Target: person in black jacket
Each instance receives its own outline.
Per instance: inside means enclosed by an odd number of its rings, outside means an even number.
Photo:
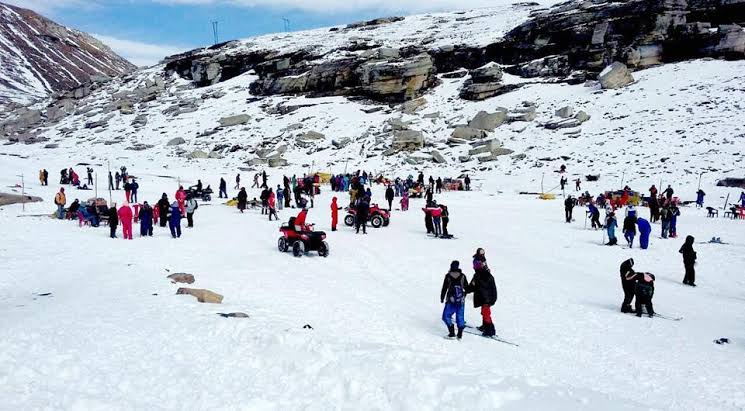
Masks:
[[[632,248],[635,235],[636,235],[636,229],[637,217],[634,215],[630,214],[624,219],[623,228],[624,237],[629,244],[629,248]]]
[[[228,198],[227,191],[227,184],[223,177],[220,178],[219,189],[219,198]]]
[[[442,319],[448,328],[449,333],[447,337],[452,338],[456,337],[455,331],[455,327],[452,320],[454,313],[456,317],[456,324],[458,328],[457,338],[461,339],[465,324],[464,311],[466,294],[468,290],[468,279],[459,267],[459,261],[453,261],[450,266],[450,270],[444,277],[440,298],[445,305],[443,310]]]
[[[153,210],[146,200],[139,212],[140,228],[140,233],[141,237],[149,236],[152,237],[153,233]]]
[[[392,211],[392,202],[394,198],[394,191],[391,185],[389,184],[385,192],[385,199],[388,201],[389,205],[389,211]]]
[[[683,284],[695,287],[695,271],[694,266],[696,262],[697,255],[693,248],[693,244],[695,240],[694,237],[689,235],[687,236],[684,244],[679,251],[683,256],[684,265],[685,269],[685,274]]]
[[[451,238],[454,237],[448,233],[447,227],[449,223],[449,211],[447,206],[442,204],[439,204],[439,206],[442,210],[441,218],[442,226],[442,233],[441,238]]]
[[[480,308],[482,317],[482,326],[477,328],[483,333],[483,336],[495,336],[495,329],[491,317],[491,307],[497,302],[497,290],[494,278],[490,272],[486,264],[478,259],[474,259],[473,266],[475,271],[468,290],[474,294],[473,299],[474,308]]]
[[[157,205],[159,213],[159,219],[161,227],[166,227],[168,220],[168,212],[170,208],[170,204],[166,193],[162,193],[162,198],[158,201]]]
[[[621,307],[621,313],[630,313],[633,311],[631,305],[635,292],[635,280],[627,280],[627,275],[634,274],[633,266],[634,264],[634,260],[630,258],[622,263],[620,267],[620,275],[624,297]]]
[[[366,226],[367,220],[369,216],[369,197],[365,197],[359,201],[357,206],[355,220],[356,228],[356,232],[358,235],[361,227],[363,231],[363,234],[366,234]]]
[[[246,208],[247,204],[247,193],[244,187],[241,187],[239,192],[237,196],[237,207],[240,211],[242,214]]]
[[[117,211],[116,204],[112,204],[112,206],[108,212],[108,222],[110,229],[110,238],[116,238],[116,232],[118,225],[119,220],[118,219],[118,215]]]
[[[636,303],[635,301],[636,316],[641,317],[643,312],[641,306],[645,306],[647,313],[650,318],[654,316],[654,311],[652,301],[654,293],[654,285],[655,277],[653,274],[640,272],[633,272],[625,276],[627,280],[635,282],[635,293]]]
[[[572,213],[573,209],[576,204],[576,201],[571,195],[566,198],[564,203],[565,207],[565,218],[567,223],[571,223],[572,219]]]

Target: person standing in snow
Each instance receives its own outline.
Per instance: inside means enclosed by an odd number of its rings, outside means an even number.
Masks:
[[[581,179],[579,178],[575,180],[575,191],[581,191]]]
[[[118,214],[115,202],[109,209],[108,214],[108,222],[110,230],[110,238],[116,238],[116,232],[118,225]]]
[[[128,240],[132,240],[132,228],[133,212],[131,208],[128,203],[124,203],[119,209],[117,213],[120,222],[122,226],[123,239]]]
[[[267,203],[268,201],[268,213],[269,221],[272,221],[272,216],[274,216],[275,220],[279,220],[276,210],[276,198],[274,193],[270,187],[268,190],[269,191],[268,198]]]
[[[473,259],[473,267],[475,272],[470,283],[469,290],[474,293],[473,300],[474,308],[480,308],[482,317],[482,324],[478,329],[482,331],[482,335],[487,337],[495,335],[495,330],[491,315],[491,307],[497,302],[497,290],[494,278],[486,264],[479,259]]]
[[[284,192],[280,185],[277,185],[276,194],[276,201],[277,209],[281,211],[282,209],[283,211],[284,199]]]
[[[191,195],[187,195],[186,206],[187,228],[193,228],[194,224],[193,221],[193,217],[195,212],[198,207],[198,203],[196,199]]]
[[[138,201],[138,193],[139,185],[134,177],[133,179],[132,177],[131,188],[131,196],[132,202],[137,203]]]
[[[696,205],[698,208],[702,208],[704,203],[705,192],[703,190],[699,189],[696,194],[697,194]]]
[[[470,187],[471,181],[470,177],[467,174],[464,179],[465,186],[465,190],[468,191],[470,191]]]
[[[696,263],[697,254],[693,248],[693,244],[695,240],[693,236],[688,235],[683,245],[678,252],[682,254],[685,270],[685,274],[683,284],[695,287],[695,271],[694,267]]]
[[[116,185],[115,190],[117,190],[117,192],[120,188],[121,176],[119,172],[117,171],[115,175],[115,179]]]
[[[674,191],[671,187],[671,185],[667,185],[669,186],[664,190],[663,194],[665,194],[667,201],[670,202],[672,201],[672,197],[674,193]]]
[[[649,240],[651,231],[651,225],[647,220],[642,218],[637,218],[637,224],[639,231],[639,244],[641,249],[647,249],[649,244]]]
[[[744,207],[745,209],[745,191],[742,191],[740,196],[739,198],[740,204],[741,202],[741,207]]]
[[[332,200],[330,207],[331,209],[331,231],[337,231],[338,217],[338,211],[342,208],[338,206],[337,201],[337,197],[333,197]]]
[[[157,204],[159,220],[160,220],[160,227],[166,227],[167,221],[168,212],[170,205],[168,198],[166,193],[163,193],[161,198]]]
[[[438,177],[435,183],[436,192],[437,194],[441,194],[442,193],[443,183],[443,179],[442,181],[441,177]]]
[[[570,195],[565,199],[564,203],[565,209],[565,215],[566,223],[571,223],[572,221],[572,213],[573,209],[576,204],[576,200]]]
[[[566,191],[565,190],[565,187],[568,182],[568,180],[565,175],[564,177],[563,174],[560,178],[560,187],[562,192]]]
[[[181,234],[181,217],[182,217],[180,204],[175,200],[170,207],[170,216],[168,220],[170,232],[171,232],[172,238],[180,238]]]
[[[409,197],[408,190],[404,190],[402,194],[402,197],[400,201],[402,211],[408,211],[409,205]]]
[[[43,181],[42,185],[47,186],[48,186],[48,178],[49,174],[48,170],[44,169],[43,170]]]
[[[441,234],[441,223],[442,209],[433,203],[423,209],[426,216],[430,216],[432,223],[432,232],[434,233],[435,237],[439,237]]]
[[[369,215],[369,198],[363,197],[357,204],[355,219],[356,229],[356,234],[360,234],[359,233],[361,227],[363,231],[363,234],[366,234],[366,225]]]
[[[637,218],[633,215],[629,215],[624,219],[623,228],[624,237],[629,245],[629,248],[633,248],[633,244],[634,238],[636,234],[636,226]]]
[[[449,333],[447,337],[451,339],[456,337],[455,328],[452,319],[453,315],[456,315],[457,334],[457,338],[461,340],[465,324],[464,311],[465,303],[465,299],[468,289],[468,280],[459,267],[459,261],[452,261],[449,272],[444,277],[440,298],[441,302],[445,304],[442,315],[442,321],[446,324]]]
[[[671,238],[677,238],[677,218],[681,215],[679,209],[676,204],[671,204],[669,210],[670,225],[669,226],[669,234]]]
[[[247,194],[246,189],[242,187],[239,192],[237,196],[237,207],[240,211],[242,214],[246,208],[247,202]]]
[[[450,235],[447,229],[449,222],[449,211],[447,206],[442,204],[438,205],[442,211],[441,210],[442,228],[442,233],[441,238],[452,238],[452,235]]]
[[[603,228],[603,225],[599,222],[600,213],[596,206],[590,202],[588,204],[589,213],[591,218],[591,224],[593,229]]]
[[[251,187],[252,188],[260,188],[259,182],[258,182],[260,175],[259,173],[254,174],[253,183]]]
[[[635,312],[637,317],[641,317],[643,313],[642,306],[646,308],[648,315],[651,319],[654,315],[652,300],[654,293],[654,286],[655,276],[649,273],[633,272],[626,275],[626,280],[634,282]]]
[[[61,187],[59,191],[55,196],[54,201],[55,205],[57,205],[57,219],[64,219],[65,213],[64,207],[66,203],[66,197],[64,187]]]
[[[123,187],[125,191],[125,197],[126,203],[129,203],[131,200],[131,188],[132,190],[131,183],[127,180],[126,180]]]
[[[182,217],[185,213],[185,209],[186,193],[183,187],[184,186],[179,186],[179,188],[175,194],[175,200],[176,200],[179,207],[180,214]]]
[[[621,307],[621,313],[630,313],[633,311],[631,306],[635,293],[635,280],[631,279],[626,278],[634,273],[633,266],[635,261],[631,258],[624,261],[620,266],[620,275],[624,298]]]
[[[235,182],[236,183],[234,189],[239,189],[240,187],[240,175],[239,173],[236,175]]]
[[[389,184],[385,192],[385,198],[387,201],[389,205],[389,211],[392,211],[392,202],[394,198],[394,191],[391,185]]]
[[[650,196],[648,205],[650,210],[650,219],[653,223],[659,220],[660,214],[660,208],[659,203],[657,197],[658,191],[654,184],[649,188]]]
[[[140,227],[140,236],[143,237],[148,236],[152,237],[153,233],[153,208],[145,201],[142,208],[139,213]]]
[[[223,177],[220,178],[219,189],[219,198],[228,198],[227,191],[227,184]]]
[[[110,190],[114,190],[114,188],[113,177],[110,171],[108,173],[108,189]]]
[[[618,226],[616,217],[614,212],[610,212],[606,218],[606,228],[609,239],[609,241],[606,245],[612,246],[617,244],[617,239],[615,235],[615,228]]]

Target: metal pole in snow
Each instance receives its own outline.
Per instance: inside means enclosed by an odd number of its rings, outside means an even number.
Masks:
[[[545,173],[542,173],[541,184],[541,194],[545,193],[544,192],[544,181]]]
[[[111,184],[108,185],[109,199],[109,205],[111,208],[112,204],[112,189]],[[110,170],[110,163],[108,159],[107,162],[108,174],[111,175]]]
[[[25,183],[23,174],[21,174],[22,184],[22,211],[25,212]]]
[[[700,189],[701,185],[701,181],[702,175],[706,172],[702,171],[699,176],[698,189],[699,191]]]
[[[724,209],[725,211],[728,204],[728,200],[730,195],[728,192],[723,209],[723,211]]]
[[[624,184],[625,176],[625,169],[622,174],[621,185],[620,183],[620,188],[623,188]]]

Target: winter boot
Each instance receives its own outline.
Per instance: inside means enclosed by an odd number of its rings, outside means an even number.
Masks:
[[[457,338],[459,340],[463,339],[462,338],[464,328],[462,327],[458,327]]]
[[[494,324],[485,324],[484,327],[482,335],[486,337],[491,337],[495,335],[495,329]]]
[[[449,325],[448,327],[449,333],[447,337],[452,339],[452,338],[456,337],[455,331],[454,329],[454,325]]]

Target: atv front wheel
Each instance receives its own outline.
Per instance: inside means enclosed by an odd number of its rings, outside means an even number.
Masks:
[[[292,253],[293,251],[293,256],[298,257],[302,257],[305,253],[305,247],[303,242],[301,241],[297,241],[293,244]]]
[[[278,240],[278,250],[281,252],[287,252],[289,247],[286,239],[284,238],[286,237],[280,237]]]
[[[354,226],[355,222],[355,216],[348,214],[344,219],[344,223],[348,226],[350,227]]]
[[[319,256],[324,257],[324,258],[329,256],[330,249],[328,244],[325,240],[320,244],[318,252]]]
[[[384,222],[382,217],[378,215],[371,217],[371,225],[375,228],[380,228],[383,224]]]

